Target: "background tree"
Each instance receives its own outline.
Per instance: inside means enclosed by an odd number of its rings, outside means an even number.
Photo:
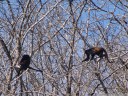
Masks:
[[[28,95],[35,96],[39,95],[54,96],[76,96],[84,96],[88,94],[92,95],[115,94],[127,94],[128,90],[128,75],[127,71],[128,65],[128,23],[128,3],[126,0],[120,1],[122,0],[73,0],[70,5],[69,0],[4,0],[0,2],[0,55],[0,93],[6,96],[10,94],[16,96]],[[90,48],[93,46],[101,46],[106,49],[110,59],[113,59],[115,62],[111,64],[104,59],[99,61],[96,59],[92,61],[81,63],[85,56],[83,48],[86,49]],[[23,54],[27,54],[31,56],[31,66],[36,69],[43,71],[39,72],[32,70],[27,70],[23,72],[21,76],[14,78],[17,74],[15,68],[19,63]]]

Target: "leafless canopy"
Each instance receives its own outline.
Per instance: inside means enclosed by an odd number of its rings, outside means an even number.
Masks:
[[[95,96],[99,96],[105,94],[121,95],[128,94],[128,28],[128,0],[0,0],[0,77],[0,93],[4,96],[70,96],[84,96],[88,95]],[[98,57],[91,61],[87,62],[81,62],[86,56],[83,49],[87,49],[94,46],[102,47],[106,49],[110,60],[114,60],[114,63],[108,63],[106,59],[98,60]],[[31,62],[30,66],[34,68],[43,71],[36,71],[29,69],[23,72],[20,76],[15,78],[17,73],[15,67],[18,65],[21,58],[24,54],[29,54],[31,57]]]

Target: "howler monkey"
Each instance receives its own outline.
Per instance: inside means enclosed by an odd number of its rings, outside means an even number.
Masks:
[[[19,64],[20,64],[20,69],[18,71],[18,77],[22,72],[22,71],[27,69],[28,67],[29,69],[30,61],[30,56],[28,55],[23,55],[23,56]]]
[[[28,68],[33,70],[42,72],[42,70],[35,69],[29,66],[30,64],[30,56],[28,55],[23,55],[23,56],[19,64],[20,64],[20,68],[18,70],[17,68],[18,76],[21,74],[22,74],[22,72]]]
[[[95,55],[98,55],[100,58],[101,60],[104,56],[108,61],[110,63],[114,63],[108,59],[108,55],[105,49],[101,47],[95,47],[91,48],[87,50],[85,50],[85,53],[87,56],[88,57],[81,62],[92,60],[93,60]],[[90,56],[91,56],[91,57],[90,58]]]

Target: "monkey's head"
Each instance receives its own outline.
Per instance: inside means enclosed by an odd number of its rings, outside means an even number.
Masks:
[[[23,55],[23,58],[26,60],[30,59],[30,56],[28,55]]]
[[[85,50],[85,53],[88,54],[88,50]]]

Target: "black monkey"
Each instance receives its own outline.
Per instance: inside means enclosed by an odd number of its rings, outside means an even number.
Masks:
[[[20,68],[18,68],[16,69],[18,73],[18,77],[21,73],[22,75],[22,72],[28,68],[33,70],[42,72],[42,70],[35,69],[29,66],[30,64],[30,56],[28,55],[23,55],[23,56],[19,64],[20,64]]]
[[[105,49],[101,47],[95,47],[91,48],[87,50],[85,50],[85,53],[87,56],[88,57],[81,62],[92,60],[93,60],[95,55],[98,55],[100,58],[101,60],[104,56],[108,61],[110,63],[114,63],[108,59],[108,55]],[[90,58],[90,56],[91,56],[91,57]]]
[[[20,69],[18,71],[18,77],[22,72],[22,71],[27,69],[28,67],[29,69],[30,61],[30,56],[28,55],[23,55],[23,56],[19,64],[20,64]]]

